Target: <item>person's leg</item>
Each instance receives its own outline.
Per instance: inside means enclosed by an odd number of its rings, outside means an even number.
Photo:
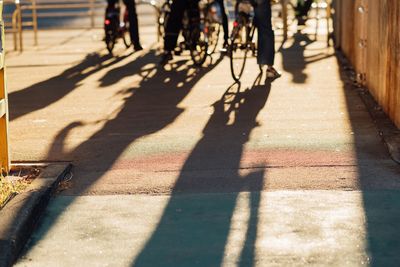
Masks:
[[[190,22],[190,26],[193,27],[193,26],[199,29],[200,25],[200,15],[199,4],[199,0],[187,0],[187,4],[186,8],[187,8],[188,15]],[[192,28],[191,30],[193,30]]]
[[[222,24],[224,32],[224,43],[227,43],[229,36],[228,16],[227,15],[224,3],[224,0],[217,0],[218,4],[220,5],[222,18]]]
[[[112,7],[116,5],[115,4],[117,0],[107,0],[108,6],[108,7]]]
[[[170,53],[175,49],[180,31],[182,27],[182,22],[183,16],[186,6],[187,0],[174,0],[171,7],[171,12],[169,18],[168,18],[165,32],[164,43],[164,48],[165,52],[169,52]]]
[[[272,28],[271,17],[271,6],[269,0],[257,0],[257,4],[255,8],[256,25],[258,32],[258,47],[257,60],[258,64],[263,65],[274,65],[275,50],[274,46],[275,42],[274,32]]]
[[[138,23],[135,0],[124,0],[124,4],[125,4],[128,10],[129,21],[130,27],[130,36],[135,50],[142,50],[142,48],[140,42],[138,24]]]
[[[110,11],[115,11],[115,7],[118,0],[107,0],[107,6],[106,11],[107,15]]]
[[[271,7],[270,0],[256,0],[255,12],[257,31],[258,29],[258,43],[257,62],[260,66],[267,65],[267,78],[276,78],[280,77],[280,73],[273,68],[275,56],[275,37],[274,32],[272,27],[271,14]]]

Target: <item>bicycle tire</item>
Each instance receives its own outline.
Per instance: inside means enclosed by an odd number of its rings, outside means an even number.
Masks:
[[[130,32],[124,32],[123,37],[122,35],[123,42],[126,48],[128,49],[132,44],[130,40],[129,33]]]
[[[171,9],[171,7],[169,1],[166,1],[161,7],[159,11],[158,22],[158,33],[160,38],[163,38],[165,35],[165,29],[167,22]]]
[[[113,35],[109,33],[106,33],[105,39],[106,47],[109,53],[112,54],[112,52],[115,46],[116,41],[116,37]]]
[[[200,66],[203,65],[208,55],[208,39],[207,35],[204,30],[205,29],[204,24],[204,22],[200,22],[200,27],[196,27],[191,31],[190,38],[190,54],[193,61],[196,66]]]
[[[124,44],[127,49],[130,47],[131,47],[132,43],[130,36],[129,27],[130,27],[129,22],[125,22],[126,28],[123,30],[122,35],[122,39]]]
[[[208,4],[206,10],[206,23],[205,28],[206,26],[206,32],[208,36],[208,52],[207,50],[208,55],[210,55],[214,53],[218,45],[220,32],[221,32],[221,25],[220,23],[215,21],[210,10],[212,6],[212,4]]]
[[[244,71],[248,53],[250,49],[248,42],[248,27],[242,24],[238,24],[240,25],[236,25],[232,31],[231,40],[228,51],[230,59],[230,66],[232,78],[237,82],[239,81]]]

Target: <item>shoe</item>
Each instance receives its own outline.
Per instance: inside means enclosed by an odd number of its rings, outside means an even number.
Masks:
[[[276,69],[272,67],[268,67],[266,73],[267,79],[275,80],[276,79],[281,77],[281,73],[276,70]]]
[[[166,51],[162,56],[160,61],[160,65],[164,66],[165,65],[171,60],[173,59],[172,53],[170,51]]]

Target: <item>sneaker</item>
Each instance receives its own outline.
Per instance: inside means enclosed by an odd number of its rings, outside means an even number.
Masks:
[[[276,79],[281,77],[281,73],[276,70],[276,69],[272,67],[268,67],[266,73],[267,79],[275,80]]]
[[[166,51],[162,56],[160,61],[160,65],[164,66],[165,65],[171,60],[173,59],[172,53],[170,51]]]

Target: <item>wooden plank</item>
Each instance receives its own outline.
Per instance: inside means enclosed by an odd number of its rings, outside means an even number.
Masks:
[[[341,47],[344,54],[348,57],[352,64],[354,64],[354,16],[355,4],[355,0],[341,0],[341,11],[340,11],[342,23],[341,24]]]
[[[389,47],[391,47],[391,51],[390,56],[392,60],[390,62],[390,82],[389,86],[392,90],[389,90],[389,111],[390,115],[393,119],[396,125],[400,128],[400,2],[397,0],[391,0],[390,5],[392,6],[391,11],[391,20],[390,37],[391,35]]]
[[[358,73],[365,73],[366,85],[369,90],[376,100],[396,125],[400,128],[400,17],[400,0],[335,0],[341,2],[336,4],[336,7],[341,9],[336,13],[339,15],[336,30],[339,26],[339,32],[334,33],[340,35],[338,39],[342,50],[352,63]],[[363,40],[366,40],[365,45]]]
[[[367,45],[367,41],[368,37],[367,32],[367,28],[368,22],[367,18],[368,14],[368,4],[367,0],[356,0],[355,4],[354,27],[354,33],[353,48],[354,46],[353,54],[353,62],[355,69],[357,73],[357,81],[361,84],[365,84],[366,69]]]
[[[368,49],[367,56],[367,86],[372,94],[385,111],[398,127],[400,127],[400,95],[399,71],[400,37],[399,17],[400,13],[400,3],[396,0],[383,0],[379,1],[369,0],[368,29],[368,35],[372,37],[368,39],[367,45]]]

